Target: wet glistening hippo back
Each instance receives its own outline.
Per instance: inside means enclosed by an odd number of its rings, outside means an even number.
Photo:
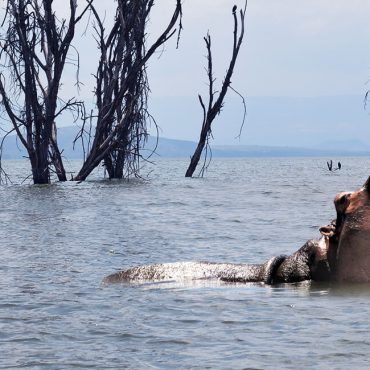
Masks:
[[[217,279],[229,282],[263,282],[267,284],[297,282],[307,280],[349,282],[370,282],[370,176],[362,188],[354,192],[345,192],[337,194],[334,201],[337,214],[336,219],[326,226],[319,228],[322,235],[319,240],[309,240],[297,251],[289,256],[280,256],[274,257],[262,264],[239,264],[200,262],[178,262],[138,266],[109,275],[104,279],[104,283],[134,282],[195,279]]]
[[[328,279],[329,266],[325,257],[325,237],[317,241],[313,240],[308,242],[291,256],[278,256],[272,258],[263,264],[243,264],[200,262],[179,262],[158,264],[138,266],[122,271],[110,275],[104,279],[104,283],[135,282],[174,280],[199,279],[217,279],[230,282],[263,282],[267,284],[271,284],[279,282],[295,282],[312,279],[319,280],[324,280]]]

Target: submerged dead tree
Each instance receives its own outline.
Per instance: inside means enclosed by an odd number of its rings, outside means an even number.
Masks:
[[[81,13],[77,14],[77,0],[66,1],[66,5],[69,9],[68,19],[58,19],[53,6],[53,1],[39,0],[7,0],[3,23],[4,29],[0,36],[0,94],[2,99],[1,104],[10,122],[20,141],[27,151],[31,165],[34,184],[44,184],[50,182],[50,171],[52,167],[61,181],[66,180],[66,175],[56,137],[56,126],[55,122],[59,115],[66,110],[79,110],[81,103],[72,98],[64,101],[59,97],[62,76],[75,32],[75,28],[92,1],[88,1]]]
[[[145,45],[146,39],[146,27],[150,12],[154,4],[154,0],[118,0],[115,20],[111,30],[107,34],[104,25],[96,10],[92,7],[96,21],[95,28],[97,35],[97,41],[101,54],[96,76],[96,88],[95,92],[97,113],[95,133],[93,140],[87,140],[89,146],[83,150],[88,152],[83,165],[74,180],[83,181],[102,161],[108,173],[109,178],[122,178],[137,174],[141,155],[141,148],[147,137],[147,122],[150,116],[147,111],[147,96],[149,88],[146,72],[146,65],[150,57],[170,38],[176,33],[175,25],[179,22],[179,34],[181,30],[181,17],[182,13],[181,0],[176,0],[176,6],[169,24],[157,40],[147,50]],[[82,137],[91,130],[84,125],[78,137]]]
[[[211,38],[208,33],[204,40],[206,44],[208,64],[207,69],[209,88],[208,105],[206,106],[200,94],[198,96],[203,112],[203,121],[199,141],[191,160],[185,175],[187,177],[192,177],[201,158],[204,149],[207,148],[209,139],[212,134],[212,123],[216,117],[220,113],[223,106],[223,102],[227,92],[231,84],[231,79],[244,35],[245,13],[246,13],[247,2],[246,1],[244,8],[239,11],[240,24],[240,32],[239,29],[239,25],[236,5],[232,8],[232,13],[234,20],[233,47],[231,59],[227,72],[220,91],[217,96],[214,87],[213,64],[211,48]],[[206,164],[206,157],[201,172],[203,174]]]

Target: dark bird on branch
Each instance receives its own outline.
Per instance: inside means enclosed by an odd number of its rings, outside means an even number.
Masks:
[[[328,161],[327,164],[329,171],[332,171],[333,167],[333,163],[331,159],[329,163]]]
[[[232,12],[234,15],[237,9],[237,5],[234,5],[232,9]]]

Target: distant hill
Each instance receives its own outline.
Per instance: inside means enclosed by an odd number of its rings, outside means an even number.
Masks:
[[[66,157],[70,159],[78,159],[83,158],[83,152],[78,142],[74,149],[73,142],[78,132],[78,128],[73,126],[69,127],[65,127],[58,129],[58,141],[60,148],[63,152],[62,154]],[[3,159],[18,159],[27,156],[26,152],[23,146],[19,140],[15,135],[9,135],[5,140],[3,150]]]
[[[312,148],[323,150],[321,149],[330,150],[342,150],[342,148],[346,148],[347,151],[353,151],[358,152],[362,151],[366,152],[370,152],[370,145],[366,144],[360,140],[356,140],[352,139],[353,140],[328,140],[324,141],[318,145],[317,145]]]
[[[370,156],[370,148],[363,145],[354,146],[348,145],[343,142],[338,143],[332,142],[330,146],[324,143],[314,148],[285,147],[273,146],[247,145],[211,145],[212,153],[213,157],[323,157],[358,156]],[[190,141],[175,140],[163,138],[159,138],[158,145],[156,152],[160,157],[190,157],[193,153],[197,143]],[[150,136],[148,143],[148,148],[154,148],[155,139]]]
[[[333,141],[331,142],[325,142],[314,148],[285,147],[273,146],[245,145],[222,145],[212,146],[212,155],[215,157],[323,157],[358,156],[370,156],[370,147],[358,142],[347,143],[342,141],[338,142]],[[184,157],[189,158],[192,154],[196,146],[196,142],[190,141],[178,140],[163,138],[158,138],[158,143],[155,137],[149,136],[145,151],[149,154],[158,144],[154,158]],[[73,148],[73,141],[78,131],[78,127],[63,127],[58,130],[58,141],[64,157],[71,159],[80,159],[84,156],[79,141]],[[21,144],[13,134],[5,139],[3,154],[3,159],[19,159],[26,154]]]
[[[370,156],[370,149],[366,151],[364,150],[349,150],[338,147],[337,149],[315,148],[282,147],[274,146],[262,146],[253,145],[249,146],[214,146],[214,156],[233,157],[327,157],[350,156]]]
[[[370,143],[370,105],[364,110],[364,96],[289,97],[279,96],[246,96],[247,115],[241,137],[236,142],[235,138],[239,133],[243,118],[243,106],[240,98],[230,94],[226,99],[222,114],[218,116],[212,129],[215,145],[232,145],[236,144],[247,145],[258,145],[306,148],[315,148],[321,142],[331,146],[325,149],[338,149],[330,147],[339,143],[341,150],[345,147],[340,144],[351,145],[346,149],[358,151],[357,142]],[[202,111],[196,96],[189,97],[175,96],[156,97],[150,96],[150,111],[160,126],[164,137],[193,139],[198,137],[202,116]],[[324,149],[320,144],[319,149]]]

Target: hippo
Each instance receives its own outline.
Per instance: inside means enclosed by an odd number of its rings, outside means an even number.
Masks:
[[[248,264],[197,262],[181,262],[146,265],[134,267],[107,276],[102,282],[107,283],[159,281],[210,279],[216,279],[226,282],[254,283],[259,282],[269,284],[301,282],[306,280],[344,282],[370,282],[370,220],[370,176],[363,186],[355,192],[341,192],[335,196],[334,202],[337,215],[335,219],[327,225],[320,227],[321,238],[307,241],[303,246],[290,256],[281,255],[273,257],[263,264]]]
[[[203,262],[179,262],[137,266],[110,275],[103,279],[104,283],[136,282],[157,281],[187,280],[210,279],[217,279],[226,282],[239,282],[243,283],[252,282],[262,282],[269,285],[276,283],[286,282],[288,283],[314,279],[315,280],[327,280],[329,277],[329,268],[326,256],[327,241],[328,237],[324,236],[319,240],[308,240],[300,249],[290,256],[280,255],[272,258],[262,264],[247,264],[225,263]]]
[[[332,222],[331,226],[320,229],[321,233],[327,237],[329,241],[327,253],[327,258],[331,273],[331,280],[339,282],[357,283],[370,282],[370,180],[370,176],[365,183],[359,190],[352,192],[342,192],[336,195],[334,202],[337,214],[336,220]]]

